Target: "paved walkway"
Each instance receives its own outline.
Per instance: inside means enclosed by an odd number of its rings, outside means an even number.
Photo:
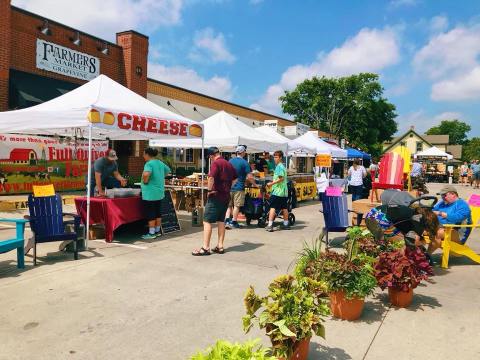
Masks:
[[[247,336],[242,333],[243,295],[250,283],[263,294],[271,280],[278,275],[288,272],[297,251],[301,249],[303,241],[309,241],[317,236],[323,222],[316,202],[295,210],[298,222],[293,231],[268,233],[255,227],[229,231],[227,235],[227,254],[198,258],[192,257],[189,252],[200,245],[201,229],[188,227],[188,216],[182,216],[184,230],[160,240],[145,242],[131,232],[140,234],[142,229],[131,228],[118,234],[121,244],[106,244],[101,241],[91,242],[91,251],[82,253],[79,261],[73,261],[73,255],[55,252],[57,244],[42,244],[39,248],[40,264],[33,269],[31,258],[27,258],[27,270],[17,271],[14,265],[14,252],[0,255],[0,359],[160,359],[164,360],[183,359],[221,338],[238,341],[261,336],[266,346],[269,340],[257,329]],[[463,258],[454,258],[448,271],[437,268],[433,283],[417,288],[413,305],[408,309],[389,308],[386,293],[379,291],[367,300],[363,317],[359,321],[351,322],[328,319],[326,323],[327,340],[314,337],[309,359],[480,359],[480,307],[480,267]],[[480,252],[480,232],[475,232],[469,242],[473,248]],[[0,239],[7,238],[13,229],[0,228]],[[463,196],[474,191],[469,188],[460,188]],[[429,189],[435,191],[441,186],[432,184]]]

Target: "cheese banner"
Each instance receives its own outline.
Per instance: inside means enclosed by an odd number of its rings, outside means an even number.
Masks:
[[[49,137],[32,136],[28,135],[0,134],[0,194],[31,193],[33,185],[42,185],[53,184],[56,191],[75,190],[85,190],[85,178],[88,168],[88,140],[60,139]],[[92,141],[92,161],[104,155],[108,148],[108,141]]]

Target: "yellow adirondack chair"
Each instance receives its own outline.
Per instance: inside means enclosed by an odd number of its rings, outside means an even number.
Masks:
[[[472,220],[472,225],[456,225],[452,224],[444,225],[445,229],[445,236],[442,242],[443,255],[442,256],[442,268],[448,268],[449,258],[450,252],[453,255],[465,256],[476,262],[480,264],[480,255],[476,253],[468,246],[464,244],[463,245],[452,241],[451,238],[452,230],[455,228],[472,228],[472,232],[476,228],[480,228],[480,206],[474,206],[470,205]]]
[[[393,148],[393,152],[398,153],[404,160],[404,166],[403,173],[406,174],[407,181],[408,185],[408,191],[411,191],[411,180],[410,176],[411,166],[411,157],[412,155],[410,150],[405,146],[399,146],[394,149]]]

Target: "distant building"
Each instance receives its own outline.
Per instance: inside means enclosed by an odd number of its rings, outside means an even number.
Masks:
[[[455,160],[460,160],[462,156],[462,145],[449,145],[449,135],[432,135],[420,134],[415,131],[413,125],[408,131],[401,135],[392,139],[392,141],[386,142],[383,145],[383,153],[392,151],[396,148],[402,146],[406,147],[412,154],[415,154],[426,150],[434,146],[441,150],[451,154]]]

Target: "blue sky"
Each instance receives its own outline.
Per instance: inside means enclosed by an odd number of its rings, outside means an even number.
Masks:
[[[13,4],[113,41],[116,32],[132,28],[150,36],[149,68],[148,72],[150,77],[282,116],[277,97],[306,78],[314,76],[341,76],[366,71],[380,74],[386,97],[397,106],[399,129],[404,130],[413,124],[420,133],[444,119],[458,118],[472,125],[470,136],[480,136],[480,1],[422,0],[323,0],[202,0],[84,0],[81,8],[71,11],[74,1],[28,0],[13,0]]]

